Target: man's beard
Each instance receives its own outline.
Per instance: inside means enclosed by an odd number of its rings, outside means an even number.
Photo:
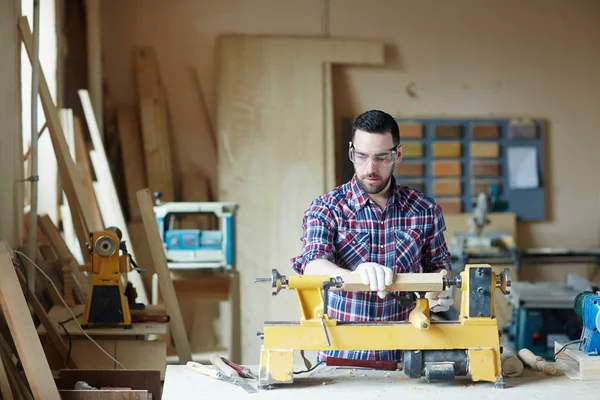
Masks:
[[[361,177],[358,177],[358,181],[360,185],[366,193],[372,195],[377,194],[384,190],[387,186],[391,179],[392,175],[393,174],[389,174],[386,179],[380,175],[374,174],[366,174]],[[377,182],[368,182],[365,178],[373,178],[380,180]]]

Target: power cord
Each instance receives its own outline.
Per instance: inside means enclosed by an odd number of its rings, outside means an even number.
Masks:
[[[557,356],[569,346],[571,345],[585,342],[585,340],[583,339],[579,339],[577,340],[573,340],[568,342],[561,347],[554,355],[554,361],[558,360],[557,359]]]
[[[126,369],[124,365],[117,360],[112,356],[105,350],[94,340],[89,336],[81,326],[77,318],[62,296],[60,292],[54,283],[48,275],[33,261],[25,254],[17,250],[12,249],[4,242],[0,242],[6,247],[9,253],[13,252],[24,257],[35,266],[38,271],[48,280],[56,292],[61,301],[71,315],[73,319],[83,334],[103,352],[107,356],[118,365],[123,369]],[[70,351],[71,345],[69,345],[69,355]],[[64,322],[66,323],[72,319],[70,319]],[[69,335],[69,343],[71,343]],[[67,330],[61,325],[63,329]]]

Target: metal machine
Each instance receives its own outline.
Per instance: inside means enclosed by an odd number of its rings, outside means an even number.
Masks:
[[[574,310],[582,320],[583,326],[580,341],[579,350],[590,356],[599,356],[600,354],[600,326],[600,292],[584,291],[576,296],[574,302]]]
[[[120,229],[111,227],[104,231],[98,231],[90,234],[90,247],[91,261],[79,269],[88,272],[91,282],[90,295],[86,298],[82,325],[84,329],[92,327],[115,327],[132,328],[131,309],[143,309],[145,305],[134,303],[137,294],[133,286],[126,278],[128,273],[135,269],[132,265],[131,257],[127,252],[125,243],[121,241],[122,235]],[[124,254],[119,254],[121,249]]]
[[[234,268],[235,224],[235,214],[239,205],[232,202],[175,202],[161,203],[158,198],[154,210],[160,234],[164,247],[169,269],[216,269],[221,268],[230,269]],[[201,215],[199,214],[214,215],[220,219],[219,230],[184,229],[175,227],[177,219],[188,215]]]
[[[264,389],[276,384],[289,384],[293,382],[294,351],[319,350],[404,350],[403,370],[409,378],[418,378],[425,376],[428,381],[453,379],[457,376],[470,376],[473,381],[493,382],[496,387],[504,388],[505,384],[501,370],[499,334],[495,313],[494,298],[495,289],[499,287],[504,294],[510,293],[511,279],[508,269],[496,274],[489,265],[467,265],[462,274],[448,279],[444,273],[396,274],[388,290],[418,293],[415,308],[410,312],[408,321],[380,322],[355,322],[339,321],[330,317],[327,312],[329,291],[339,290],[350,291],[370,291],[369,287],[360,281],[360,277],[334,278],[324,275],[283,276],[273,269],[271,278],[259,278],[255,282],[271,282],[273,296],[283,288],[297,291],[302,316],[300,321],[265,322],[259,369],[259,387]],[[461,289],[462,299],[460,318],[456,321],[433,321],[430,317],[429,300],[424,296],[428,292],[437,292],[451,286]],[[375,342],[371,341],[374,336],[380,339]]]
[[[592,283],[576,274],[567,274],[565,282],[514,282],[508,299],[511,306],[511,319],[509,325],[503,329],[506,335],[504,344],[518,351],[526,347],[535,354],[550,360],[554,358],[554,342],[566,342],[578,339],[582,331],[582,321],[580,313],[573,309],[573,305],[580,293],[592,291],[594,287]]]

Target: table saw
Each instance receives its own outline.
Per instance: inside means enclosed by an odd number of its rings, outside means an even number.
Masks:
[[[582,321],[574,309],[574,300],[581,292],[598,290],[596,285],[576,274],[571,273],[566,275],[565,282],[514,282],[508,298],[511,309],[511,317],[510,324],[503,329],[506,335],[504,344],[518,351],[523,348],[527,348],[537,355],[551,360],[554,355],[554,343],[575,340],[580,337],[582,329]]]

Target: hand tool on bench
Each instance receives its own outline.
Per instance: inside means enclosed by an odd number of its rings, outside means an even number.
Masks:
[[[224,357],[221,357],[221,358],[225,364],[226,364],[235,370],[238,374],[244,378],[255,379],[256,379],[256,377],[250,369],[234,363],[228,360]]]
[[[190,361],[186,363],[186,367],[191,370],[198,373],[214,379],[221,380],[230,383],[234,383],[231,378],[225,375],[217,369],[209,368],[206,366],[196,362]]]
[[[237,384],[244,389],[249,393],[255,393],[258,391],[250,385],[232,368],[225,363],[218,354],[214,353],[210,357],[211,363],[222,372],[225,376],[229,377],[232,381]]]
[[[133,314],[132,312],[131,318],[133,323],[151,322],[158,323],[166,323],[170,322],[170,317],[171,316],[162,314],[163,315],[155,314],[157,315],[151,314]]]
[[[510,292],[511,282],[509,269],[505,269],[500,273],[496,273],[489,264],[470,264],[456,277],[449,277],[444,273],[399,273],[394,275],[392,284],[385,288],[391,292],[417,293],[415,307],[410,313],[407,321],[344,321],[331,317],[328,313],[328,303],[329,291],[372,291],[368,285],[364,285],[359,276],[300,275],[282,276],[274,268],[270,278],[258,278],[256,282],[270,282],[273,296],[283,289],[296,290],[301,312],[300,321],[266,321],[260,336],[263,341],[261,348],[258,384],[258,389],[265,389],[277,384],[288,384],[293,382],[294,355],[296,351],[343,350],[403,350],[403,371],[407,377],[417,379],[424,376],[427,381],[451,380],[458,376],[470,376],[472,381],[492,382],[496,388],[505,388],[505,383],[501,368],[500,337],[495,311],[494,293],[497,288],[506,295]],[[430,299],[424,295],[428,292],[440,292],[450,287],[456,287],[462,293],[459,320],[437,321],[430,318]]]

